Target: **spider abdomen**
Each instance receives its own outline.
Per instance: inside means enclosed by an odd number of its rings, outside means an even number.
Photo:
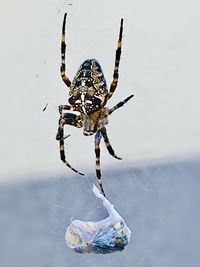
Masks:
[[[73,80],[70,88],[69,97],[69,103],[78,111],[82,113],[89,114],[94,112],[102,108],[106,96],[108,92],[105,78],[102,70],[100,65],[97,60],[93,59],[86,59],[81,65],[76,75]]]

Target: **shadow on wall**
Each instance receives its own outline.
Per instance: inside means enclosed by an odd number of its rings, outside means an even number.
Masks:
[[[67,248],[64,238],[66,228],[73,219],[90,220],[99,220],[107,216],[106,212],[101,203],[95,197],[91,190],[91,184],[96,181],[92,175],[86,178],[80,177],[67,172],[69,176],[52,178],[34,182],[22,182],[15,185],[5,185],[0,187],[0,256],[3,267],[19,266],[60,267],[73,266],[117,266],[136,267],[159,266],[197,266],[200,262],[198,250],[200,237],[199,227],[200,223],[199,207],[200,201],[199,189],[200,185],[200,165],[198,160],[180,162],[166,163],[144,167],[127,167],[127,170],[108,170],[104,184],[105,190],[108,198],[123,217],[132,231],[132,237],[130,243],[123,252],[106,255],[96,255],[90,254],[80,255]]]

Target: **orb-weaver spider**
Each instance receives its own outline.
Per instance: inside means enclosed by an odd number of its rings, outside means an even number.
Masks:
[[[65,40],[65,29],[67,12],[64,16],[62,28],[61,51],[61,66],[60,70],[62,79],[69,89],[69,100],[70,105],[59,105],[59,112],[60,114],[58,132],[56,138],[60,143],[60,158],[68,167],[80,175],[84,175],[71,166],[66,159],[64,148],[64,125],[67,124],[79,128],[83,127],[83,134],[87,136],[95,133],[95,143],[96,165],[96,174],[102,194],[105,195],[102,183],[100,164],[100,143],[102,136],[108,151],[111,155],[117,159],[122,159],[116,155],[108,138],[105,126],[108,122],[107,117],[113,112],[124,105],[129,100],[134,96],[131,95],[111,108],[104,107],[113,94],[117,86],[119,73],[118,73],[121,51],[123,27],[123,19],[121,19],[120,31],[119,35],[118,44],[116,52],[113,79],[109,91],[108,91],[105,78],[100,65],[96,59],[88,59],[83,62],[72,82],[70,81],[65,72],[66,69],[65,60],[66,45]],[[63,110],[77,111],[81,113],[78,115],[71,113],[62,113]]]

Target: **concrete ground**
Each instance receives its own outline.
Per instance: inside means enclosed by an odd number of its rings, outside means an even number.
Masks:
[[[199,229],[200,221],[199,209],[200,201],[199,189],[200,185],[200,165],[198,160],[187,160],[177,162],[154,164],[139,167],[129,166],[125,170],[115,169],[107,170],[104,180],[104,186],[108,197],[125,220],[132,231],[132,235],[130,243],[123,252],[106,255],[78,254],[66,246],[64,238],[66,228],[73,219],[92,220],[101,219],[108,215],[100,202],[95,197],[91,189],[92,182],[96,182],[95,177],[89,175],[85,178],[73,175],[69,171],[67,177],[50,177],[34,182],[27,181],[15,184],[5,185],[0,189],[0,253],[1,265],[5,267],[18,266],[57,267],[76,266],[84,267],[88,266],[92,267],[103,266],[107,267],[114,266],[160,267],[197,266],[199,261],[199,243],[200,233]]]

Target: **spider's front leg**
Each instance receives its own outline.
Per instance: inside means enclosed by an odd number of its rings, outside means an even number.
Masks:
[[[102,129],[100,130],[103,136],[106,147],[108,151],[113,157],[117,159],[122,160],[122,158],[117,156],[116,155],[110,143],[109,139],[107,135],[107,132],[105,127],[102,127],[104,128],[100,128]]]
[[[57,132],[56,139],[59,141],[60,145],[60,156],[61,160],[65,163],[65,165],[75,172],[81,175],[85,175],[82,173],[81,173],[72,167],[67,161],[65,156],[64,145],[64,126],[65,124],[77,127],[77,128],[81,128],[83,126],[82,122],[81,117],[71,113],[65,113],[61,115],[59,121],[58,134]]]
[[[96,163],[96,175],[98,179],[98,184],[99,182],[100,189],[103,195],[105,196],[105,193],[103,188],[102,181],[100,165],[100,144],[102,136],[102,134],[100,130],[98,130],[95,135],[95,147]]]

